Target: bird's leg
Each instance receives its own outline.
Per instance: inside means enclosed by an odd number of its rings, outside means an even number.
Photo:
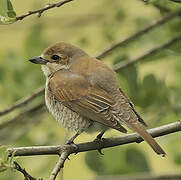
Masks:
[[[106,131],[107,130],[103,130],[102,132],[98,134],[94,141],[99,141],[99,142],[103,140],[102,136],[103,136]]]
[[[73,145],[75,148],[75,154],[77,154],[76,150],[77,151],[78,150],[78,146],[74,143],[75,138],[79,136],[82,132],[80,132],[78,131],[74,136],[67,140],[65,144],[68,145]]]
[[[76,144],[74,142],[75,138],[79,136],[81,133],[82,132],[77,132],[75,135],[66,141],[66,144]]]
[[[102,144],[104,139],[103,137],[102,139],[103,134],[107,131],[105,130],[102,131],[102,132],[98,134],[94,141],[99,143]],[[97,150],[99,151],[98,152],[102,155],[104,155],[102,152],[102,148],[101,148]]]

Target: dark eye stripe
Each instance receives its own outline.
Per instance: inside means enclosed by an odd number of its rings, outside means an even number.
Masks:
[[[51,58],[51,59],[56,60],[60,59],[60,56],[56,55],[53,55]]]

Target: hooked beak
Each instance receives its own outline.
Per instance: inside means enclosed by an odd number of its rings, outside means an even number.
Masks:
[[[49,60],[44,59],[40,56],[36,56],[28,60],[31,62],[37,64],[45,64],[50,61],[47,61]]]

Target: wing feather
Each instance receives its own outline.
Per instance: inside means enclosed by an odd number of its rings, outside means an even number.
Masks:
[[[85,117],[87,118],[105,125],[118,130],[122,132],[126,133],[127,131],[120,123],[116,118],[116,112],[114,112],[113,108],[116,104],[115,100],[105,91],[96,87],[95,87],[86,79],[83,76],[75,74],[71,72],[67,71],[58,71],[50,78],[48,86],[50,90],[58,101],[62,102],[65,106]]]

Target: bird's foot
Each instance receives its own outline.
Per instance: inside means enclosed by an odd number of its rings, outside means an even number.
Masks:
[[[95,142],[99,143],[101,147],[102,147],[104,142],[104,138],[102,138],[103,134],[101,133],[100,134],[99,133],[95,139],[94,138],[94,142]],[[97,149],[100,154],[103,155],[105,154],[102,152],[102,148],[99,148],[100,149]]]
[[[70,139],[66,141],[65,145],[69,145],[73,146],[73,147],[75,150],[75,154],[79,153],[78,152],[78,146],[74,143],[74,139],[72,138],[70,138]]]

